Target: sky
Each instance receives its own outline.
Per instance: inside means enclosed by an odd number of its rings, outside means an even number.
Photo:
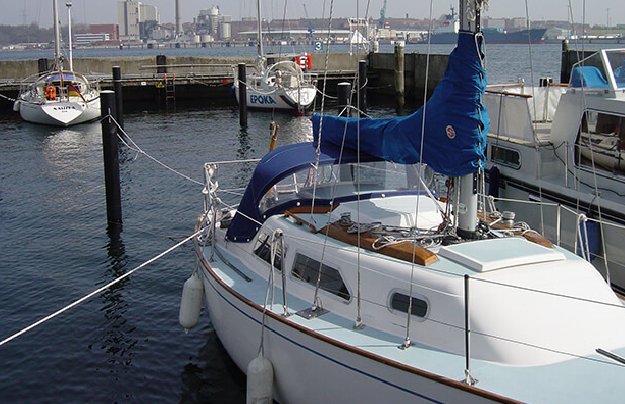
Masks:
[[[609,24],[625,23],[625,8],[622,0],[527,0],[530,20],[569,20],[569,3],[575,22],[581,22],[585,3],[585,22],[592,24]],[[50,27],[52,23],[52,0],[0,0],[0,25],[20,25],[36,22],[42,27]],[[272,19],[281,19],[284,13],[284,1],[287,5],[286,18],[295,18],[306,17],[306,10],[310,18],[328,17],[331,0],[262,0],[263,8],[263,18]],[[191,22],[200,9],[207,9],[214,5],[219,6],[222,14],[231,15],[234,20],[256,15],[256,0],[180,0],[183,22]],[[391,17],[405,17],[407,13],[412,18],[428,18],[430,14],[430,3],[432,3],[432,17],[437,18],[448,11],[451,4],[457,8],[458,0],[387,0],[386,16]],[[72,20],[76,23],[117,23],[117,0],[72,0]],[[364,16],[379,17],[384,0],[334,0],[333,17]],[[489,0],[489,9],[485,14],[493,18],[526,17],[526,2],[522,0]],[[159,10],[161,22],[175,22],[175,0],[146,0],[142,3],[156,6]],[[57,0],[62,23],[67,21],[66,0]],[[368,3],[369,11],[366,15]]]

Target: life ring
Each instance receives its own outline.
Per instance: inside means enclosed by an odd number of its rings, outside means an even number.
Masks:
[[[51,100],[55,99],[56,97],[56,88],[54,87],[45,87],[45,93],[46,99]]]
[[[301,55],[297,57],[297,63],[302,70],[310,70],[312,67],[312,55],[308,53],[307,54]]]

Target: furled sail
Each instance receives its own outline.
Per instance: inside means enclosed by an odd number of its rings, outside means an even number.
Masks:
[[[430,166],[434,171],[451,176],[460,176],[474,172],[483,165],[489,121],[482,98],[486,85],[486,74],[483,66],[482,35],[469,32],[460,32],[457,46],[450,55],[445,73],[426,105],[411,115],[403,117],[387,118],[349,118],[324,115],[322,120],[319,114],[313,115],[313,133],[316,143],[321,136],[322,143],[331,143],[353,149],[358,149],[358,141],[360,151],[394,162],[408,164],[422,162]],[[421,136],[424,115],[425,119],[423,146]],[[319,132],[320,121],[323,126]]]

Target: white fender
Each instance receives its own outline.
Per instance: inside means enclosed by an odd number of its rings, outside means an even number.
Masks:
[[[203,285],[201,279],[195,271],[184,283],[179,312],[179,321],[186,333],[197,324],[201,308],[203,293]]]
[[[273,367],[270,361],[264,357],[261,352],[258,357],[249,362],[247,369],[247,381],[246,404],[273,404],[273,399],[272,395],[273,391]]]

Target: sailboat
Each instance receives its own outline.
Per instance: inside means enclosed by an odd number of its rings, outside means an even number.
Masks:
[[[70,56],[70,68],[66,70],[63,66],[63,58],[61,54],[59,21],[57,1],[53,0],[54,27],[55,39],[54,64],[51,70],[27,79],[22,83],[18,97],[13,106],[14,111],[19,112],[22,118],[27,121],[42,124],[65,126],[86,122],[100,117],[100,91],[90,83],[84,75],[74,71]]]
[[[578,251],[599,268],[612,286],[621,293],[625,293],[625,251],[622,247],[625,232],[625,49],[603,49],[595,52],[572,66],[570,83],[562,85],[543,80],[540,87],[489,85],[484,101],[494,116],[487,140],[488,148],[486,169],[495,172],[492,194],[505,199],[531,201],[535,204],[502,201],[498,203],[502,209],[509,209],[536,218],[531,224],[538,227],[542,211],[544,233],[553,239],[558,238],[572,251]],[[592,241],[591,248],[585,251],[578,247],[580,240],[586,237]],[[557,220],[568,218],[574,219],[558,233]]]
[[[317,91],[312,75],[304,72],[302,68],[309,69],[312,63],[312,57],[308,54],[304,55],[305,60],[300,61],[299,57],[295,60],[281,60],[264,68],[266,60],[263,49],[261,9],[261,1],[257,0],[257,7],[258,53],[256,66],[254,71],[246,75],[247,108],[263,110],[286,110],[295,111],[300,113],[311,106],[316,96]],[[234,86],[237,102],[241,102],[238,89],[241,82],[235,69]]]
[[[591,264],[492,208],[480,193],[489,117],[482,101],[486,85],[483,45],[479,27],[481,0],[460,0],[461,30],[443,78],[426,104],[411,116],[388,118],[349,118],[315,114],[313,120],[314,142],[292,144],[275,149],[260,160],[236,209],[219,198],[219,171],[232,162],[205,164],[204,212],[198,217],[196,245],[197,266],[184,286],[180,310],[180,323],[188,330],[197,323],[202,299],[206,301],[213,328],[233,361],[248,375],[248,402],[311,403],[561,403],[582,402],[621,403],[625,376],[625,306]],[[451,178],[444,198],[433,191],[433,171]]]

